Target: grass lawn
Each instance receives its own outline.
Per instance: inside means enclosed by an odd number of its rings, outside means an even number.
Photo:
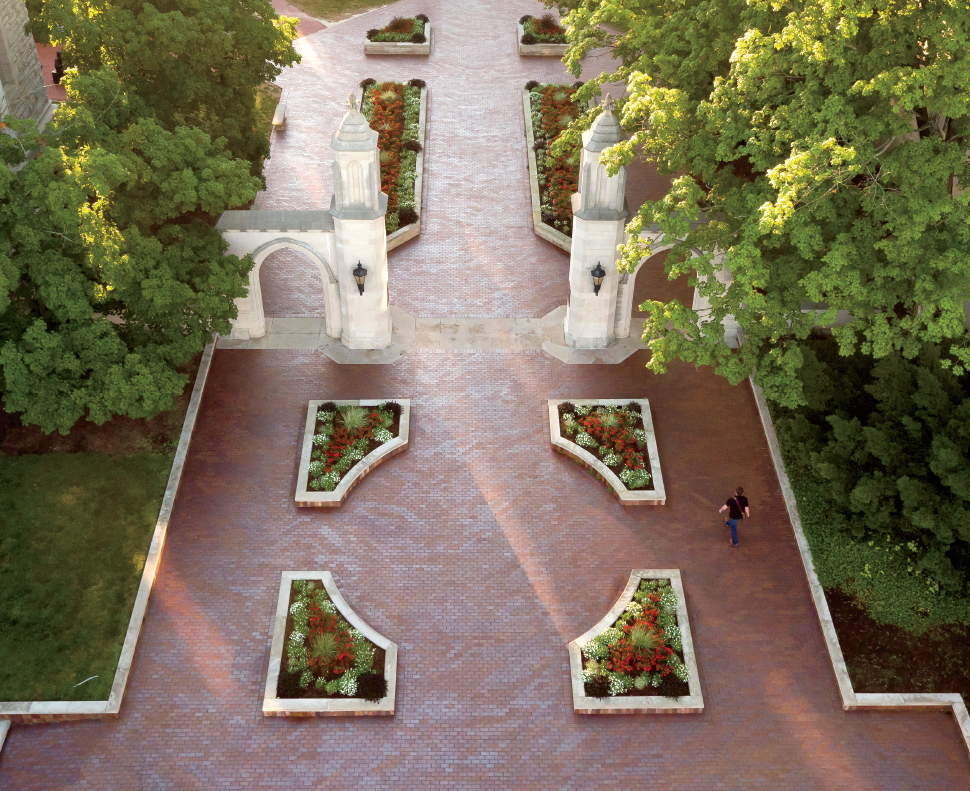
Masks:
[[[291,4],[313,18],[325,20],[329,22],[336,22],[367,11],[376,8],[388,5],[388,0],[290,0]]]
[[[47,453],[38,455],[0,456],[0,658],[0,700],[105,700],[108,696],[173,458],[170,453],[118,455],[87,453]],[[75,687],[92,675],[98,678]]]
[[[257,88],[256,106],[259,122],[259,130],[269,138],[272,130],[272,122],[282,91],[280,87],[270,82],[265,82]]]

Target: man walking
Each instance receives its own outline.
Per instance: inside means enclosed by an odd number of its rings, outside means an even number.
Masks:
[[[728,514],[725,524],[731,528],[731,543],[733,547],[738,547],[738,541],[737,527],[738,521],[746,517],[750,518],[750,511],[747,497],[743,496],[743,487],[738,486],[736,490],[736,495],[728,499],[724,506],[719,509],[719,514],[727,510]]]

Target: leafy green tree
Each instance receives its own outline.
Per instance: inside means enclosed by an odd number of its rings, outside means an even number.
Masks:
[[[12,168],[0,167],[0,367],[5,410],[23,413],[23,421],[66,432],[82,415],[99,424],[117,413],[140,419],[171,407],[188,380],[177,370],[201,350],[213,331],[228,333],[235,311],[233,299],[244,295],[251,261],[223,255],[226,246],[213,221],[224,209],[251,201],[260,186],[247,161],[231,157],[222,139],[213,141],[204,131],[187,127],[165,130],[138,96],[128,94],[112,70],[68,76],[68,99],[41,137],[31,123],[6,119],[13,135],[0,135],[0,158]]]
[[[795,410],[779,410],[776,424],[784,446],[799,449],[798,458],[788,459],[818,482],[826,500],[825,517],[828,525],[866,541],[883,535],[906,543],[916,559],[914,571],[928,572],[946,589],[961,593],[970,579],[970,375],[957,376],[941,367],[939,348],[926,343],[913,361],[907,361],[896,350],[876,362],[862,354],[840,358],[833,339],[810,339],[805,346],[805,364],[801,370],[810,404]]]
[[[939,363],[960,372],[970,367],[970,350],[963,304],[970,291],[970,254],[968,136],[970,128],[970,6],[950,0],[875,0],[868,2],[801,0],[694,0],[672,3],[655,0],[567,0],[562,7],[571,44],[564,62],[578,76],[582,59],[594,48],[608,45],[619,63],[614,72],[591,79],[576,98],[581,103],[609,81],[629,87],[619,113],[630,138],[602,155],[613,168],[642,152],[674,179],[666,198],[645,203],[631,223],[632,239],[622,249],[621,267],[631,271],[650,251],[642,232],[655,223],[669,239],[684,239],[666,259],[671,278],[696,271],[712,309],[702,317],[680,302],[649,302],[645,336],[653,353],[649,367],[659,373],[674,358],[710,366],[736,384],[755,370],[767,397],[789,406],[806,402],[799,371],[804,362],[804,343],[815,327],[834,324],[838,310],[849,311],[851,322],[833,330],[842,354],[858,353],[878,359],[896,352],[912,360],[926,342],[945,343],[948,353]],[[736,353],[723,345],[722,319],[733,314],[744,329],[745,342]],[[714,278],[716,253],[721,250],[734,280],[726,287]],[[590,118],[580,119],[559,145],[567,145]]]
[[[278,16],[267,0],[51,0],[31,0],[28,4],[34,36],[63,48],[65,63],[85,74],[111,67],[129,94],[138,96],[163,128],[173,130],[181,126],[199,127],[214,139],[225,138],[227,150],[235,157],[251,161],[254,175],[261,175],[261,160],[269,155],[269,143],[256,114],[256,88],[300,60],[292,45],[296,32],[297,19]]]

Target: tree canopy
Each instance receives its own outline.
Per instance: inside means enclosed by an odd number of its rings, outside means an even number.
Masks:
[[[642,230],[658,225],[668,239],[684,239],[666,259],[671,278],[695,269],[711,305],[710,315],[699,316],[680,302],[649,302],[645,336],[653,355],[648,367],[659,373],[674,358],[710,366],[736,384],[755,370],[767,397],[789,406],[806,403],[801,377],[805,341],[818,327],[833,324],[840,309],[851,315],[848,325],[832,328],[841,353],[916,358],[926,341],[946,345],[940,364],[958,373],[970,368],[970,352],[963,303],[970,295],[970,253],[968,141],[970,126],[970,6],[949,0],[837,0],[828,4],[813,0],[566,0],[560,6],[571,42],[565,62],[578,77],[583,57],[597,47],[610,46],[618,63],[613,72],[592,78],[576,97],[581,104],[606,82],[622,82],[629,91],[618,112],[631,137],[603,154],[613,169],[641,152],[675,178],[665,199],[645,203],[631,223],[632,239],[622,249],[621,267],[631,271],[651,251]],[[725,347],[720,321],[733,314],[743,328],[745,341],[737,352]],[[714,276],[716,251],[722,251],[734,281],[725,287]],[[587,116],[572,127],[571,140],[588,120]]]
[[[253,175],[261,175],[261,160],[269,154],[269,141],[259,132],[256,111],[256,87],[278,76],[283,68],[299,62],[299,56],[292,47],[298,20],[277,15],[267,0],[73,0],[28,0],[32,29],[38,39],[61,47],[66,65],[84,74],[111,67],[129,94],[139,97],[162,127],[171,130],[181,126],[198,127],[215,139],[225,138],[228,153],[251,162]]]
[[[224,143],[195,128],[164,129],[137,95],[130,95],[110,68],[88,74],[71,73],[67,78],[68,101],[41,136],[32,123],[6,118],[9,135],[0,135],[0,157],[9,167],[0,167],[0,360],[5,409],[48,431],[67,431],[82,415],[99,424],[116,414],[147,418],[171,406],[188,379],[177,370],[199,352],[213,331],[228,333],[235,310],[233,299],[244,295],[251,261],[223,255],[226,246],[213,221],[224,209],[250,202],[261,185],[246,160],[231,157]]]

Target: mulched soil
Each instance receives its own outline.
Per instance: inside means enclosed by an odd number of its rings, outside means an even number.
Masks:
[[[937,627],[918,637],[896,626],[877,622],[870,617],[856,597],[838,588],[830,588],[825,592],[854,690],[863,693],[960,693],[967,702],[970,690],[970,629],[958,626]]]
[[[57,432],[46,434],[36,425],[22,425],[19,415],[0,411],[0,453],[12,456],[49,453],[98,453],[114,455],[125,455],[143,453],[169,453],[174,451],[178,443],[202,355],[200,353],[189,363],[181,368],[179,372],[188,374],[189,380],[183,392],[176,400],[176,407],[160,414],[151,420],[116,417],[99,426],[81,418],[65,436]]]
[[[604,699],[623,697],[685,697],[690,695],[689,686],[671,673],[663,679],[658,687],[647,686],[642,690],[634,689],[618,695],[611,695]],[[590,696],[589,684],[584,684],[586,695]]]
[[[384,406],[394,415],[394,420],[389,430],[394,437],[399,437],[400,423],[402,411],[401,405],[393,402],[385,402]],[[369,442],[365,456],[385,444],[373,439]],[[329,411],[334,411],[339,408],[332,402],[328,402],[318,406],[318,413],[320,410]],[[322,420],[317,419],[314,428],[314,434],[320,433],[325,425]],[[357,462],[341,474],[340,479],[341,480],[353,471],[359,462]],[[317,456],[311,451],[311,460],[317,460]],[[318,446],[313,446],[315,452]],[[306,482],[309,482],[309,474]]]
[[[330,695],[325,689],[317,689],[312,683],[307,689],[299,689],[298,684],[300,673],[289,673],[284,670],[288,665],[288,642],[284,641],[284,648],[281,660],[281,669],[278,680],[277,689],[277,697],[287,699],[349,698],[350,697],[339,693]],[[373,672],[382,675],[385,671],[385,650],[371,643],[375,648],[375,652],[372,667]],[[284,634],[287,639],[293,628],[293,616],[288,614]],[[296,589],[291,586],[288,610],[296,599],[297,593]],[[290,694],[285,692],[286,687],[297,690],[298,694]],[[326,680],[334,680],[335,676]]]
[[[654,486],[652,467],[647,446],[646,445],[642,451],[646,469],[650,472],[651,476],[650,488]],[[560,434],[563,439],[576,443],[572,440],[566,432],[563,418],[562,405],[560,405],[559,414],[560,430]],[[642,430],[646,430],[642,415],[638,413],[638,417],[633,428],[638,428]],[[618,476],[624,468],[624,463],[620,463],[608,468]],[[629,491],[647,491],[650,489],[630,489],[627,487]],[[602,461],[595,453],[593,455]]]

